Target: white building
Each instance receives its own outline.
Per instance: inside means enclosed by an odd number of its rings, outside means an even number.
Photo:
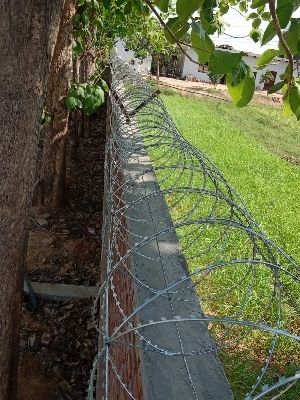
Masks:
[[[273,60],[267,67],[261,70],[256,69],[257,60],[260,56],[252,53],[248,53],[248,55],[242,58],[252,69],[256,77],[256,88],[260,90],[268,89],[271,86],[281,80],[280,75],[284,73],[288,64],[288,60],[284,58],[278,57]],[[206,82],[210,82],[210,79],[208,75],[209,70],[207,65],[199,66],[187,58],[189,57],[184,56],[181,63],[182,78],[185,78],[189,76],[195,77],[201,81]],[[267,85],[268,87],[263,83],[259,83],[261,78],[267,71],[271,71],[274,77],[274,81]],[[198,59],[196,52],[191,48],[187,48],[186,51],[194,60]],[[239,51],[233,50],[225,50],[236,53],[239,53]]]
[[[115,46],[115,50],[118,55],[125,61],[132,66],[133,69],[138,72],[142,74],[149,74],[151,69],[152,60],[152,56],[148,56],[147,58],[143,59],[137,58],[135,55],[134,51],[127,49],[124,44],[120,39],[116,44]]]

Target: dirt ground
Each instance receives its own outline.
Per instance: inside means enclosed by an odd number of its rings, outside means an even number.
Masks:
[[[192,95],[206,96],[214,98],[218,98],[221,100],[230,100],[230,98],[226,85],[221,84],[217,84],[215,88],[213,84],[205,82],[196,82],[171,78],[164,77],[160,77],[160,82],[163,86],[165,85],[182,91],[183,95],[187,91],[186,93]],[[264,91],[256,91],[253,98],[252,103],[257,104],[263,104],[278,107],[282,106],[282,95],[278,94],[269,95]]]
[[[67,199],[65,208],[54,212],[46,212],[41,208],[32,209],[31,226],[27,257],[28,276],[32,281],[63,283],[77,285],[96,286],[100,275],[101,239],[100,235],[102,222],[103,179],[105,134],[105,109],[103,108],[97,115],[91,118],[91,135],[80,139],[77,163],[68,159],[67,172]],[[18,400],[81,400],[85,399],[90,371],[97,349],[97,333],[94,327],[91,313],[92,299],[61,301],[54,301],[50,299],[37,299],[36,305],[32,304],[32,297],[24,300],[21,328],[18,388]]]

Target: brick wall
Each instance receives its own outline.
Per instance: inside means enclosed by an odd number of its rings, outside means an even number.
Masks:
[[[133,331],[122,337],[122,342],[114,342],[110,345],[109,350],[110,360],[113,362],[115,369],[125,385],[127,389],[135,399],[143,399],[143,393],[141,369],[141,359],[138,344],[138,338]],[[127,269],[133,268],[131,261],[128,257],[120,267],[113,274],[109,286],[109,315],[108,322],[110,335],[119,327],[125,317],[132,313],[135,307],[136,301],[135,284]],[[117,210],[111,223],[107,225],[106,235],[111,235],[111,239],[105,238],[113,244],[112,255],[113,265],[122,259],[129,249],[126,230],[127,222],[125,218],[119,210],[124,206],[122,187],[124,180],[123,172],[117,167],[111,173],[114,180],[114,187],[112,192],[116,194],[114,198],[114,209]],[[130,396],[116,375],[110,362],[109,363],[109,373],[108,377],[109,381],[109,391],[108,398],[112,400],[128,400]],[[99,365],[97,384],[97,400],[102,400],[104,394],[103,383],[105,379],[105,359]],[[103,251],[101,265],[101,283],[105,280],[107,269],[107,255],[104,248]],[[100,329],[105,323],[105,315],[100,311]],[[116,151],[114,160],[116,165],[118,164],[118,155]],[[103,344],[102,334],[100,340],[99,347],[102,348]],[[106,300],[104,298],[100,300],[100,310],[102,310],[101,303]],[[134,319],[130,322],[136,323]],[[103,213],[107,213],[106,209]]]

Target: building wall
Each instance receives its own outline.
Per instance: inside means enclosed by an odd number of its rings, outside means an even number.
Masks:
[[[244,56],[243,59],[246,63],[247,64],[252,68],[253,72],[256,72],[256,85],[257,89],[263,90],[264,85],[263,83],[259,83],[261,76],[265,74],[268,71],[272,71],[276,72],[276,76],[274,84],[280,81],[280,75],[284,73],[288,63],[286,60],[282,60],[280,59],[276,60],[265,68],[261,70],[257,70],[256,67],[257,61],[259,56]]]
[[[280,75],[285,72],[285,70],[288,64],[287,60],[277,59],[270,65],[268,67],[261,70],[257,70],[256,67],[257,60],[259,56],[255,55],[243,56],[243,60],[252,68],[253,72],[256,72],[256,88],[262,90],[263,90],[264,84],[259,83],[261,76],[267,72],[267,70],[276,72],[276,76],[275,83],[280,82]],[[191,75],[195,77],[204,82],[210,82],[210,80],[207,72],[198,72],[198,65],[194,63],[185,56],[185,58],[182,73],[183,78],[187,76]],[[195,60],[197,60],[197,56],[196,52],[192,49],[187,49],[188,54]]]
[[[127,51],[123,43],[120,39],[116,44],[115,48],[115,52],[125,61],[132,66],[133,69],[138,72],[143,74],[147,74],[150,72],[151,68],[152,61],[152,57],[150,56],[144,59],[141,59],[137,58],[132,50]]]

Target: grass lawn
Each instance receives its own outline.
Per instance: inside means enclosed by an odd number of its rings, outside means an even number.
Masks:
[[[218,167],[229,183],[240,194],[249,210],[267,235],[299,262],[300,258],[300,215],[299,211],[300,199],[300,167],[282,159],[288,157],[294,161],[300,160],[300,126],[295,120],[285,119],[280,110],[269,108],[265,106],[250,106],[241,110],[230,103],[212,100],[187,98],[175,94],[162,96],[164,102],[183,137],[206,154]],[[199,277],[197,289],[205,312],[215,315],[238,315],[239,304],[245,304],[242,319],[254,321],[264,320],[263,314],[269,317],[271,326],[276,318],[273,286],[274,280],[273,271],[257,266],[253,275],[246,273],[244,267],[219,270],[215,273]],[[242,338],[236,351],[225,351],[221,356],[236,399],[241,400],[258,375],[265,358],[264,350],[270,346],[270,338],[259,331],[247,332],[238,327],[232,330],[232,338],[238,337]],[[199,227],[190,226],[177,231],[182,248],[191,269],[207,265],[214,257],[215,247],[209,247],[211,243],[219,237],[220,231],[212,227],[199,231]],[[276,368],[282,368],[281,373],[287,372],[286,367],[291,366],[290,373],[294,372],[300,357],[298,346],[282,339],[280,343],[280,348],[269,371],[270,382],[276,380]],[[253,246],[239,234],[229,231],[230,239],[224,249],[220,246],[226,257],[248,258]],[[172,219],[176,220],[197,203],[197,198],[190,194],[178,201],[176,194],[166,195],[167,204],[176,204],[171,210]],[[157,168],[156,175],[162,188],[170,187],[174,184],[189,186],[189,175],[179,177]],[[154,150],[149,149],[154,165],[167,164],[171,165],[177,162],[177,151],[175,147],[173,154],[166,153],[163,146]],[[287,303],[282,304],[282,318],[284,326],[296,326],[295,331],[299,332],[299,315],[290,309]],[[206,199],[194,213],[193,218],[201,218],[211,207],[210,199]],[[298,383],[283,398],[287,400],[297,400],[300,388]],[[211,249],[205,257],[201,255],[206,248]],[[299,295],[293,287],[293,295],[299,299]],[[193,240],[194,232],[202,238]],[[224,210],[221,205],[219,210],[221,215]],[[215,335],[220,335],[217,328]]]
[[[217,165],[224,176],[243,198],[246,205],[268,236],[300,262],[300,167],[283,160],[282,157],[291,156],[300,161],[300,124],[294,119],[289,119],[283,116],[280,110],[262,106],[249,106],[243,109],[238,109],[231,103],[205,99],[201,100],[176,95],[162,97],[167,108],[184,138],[201,150]]]

